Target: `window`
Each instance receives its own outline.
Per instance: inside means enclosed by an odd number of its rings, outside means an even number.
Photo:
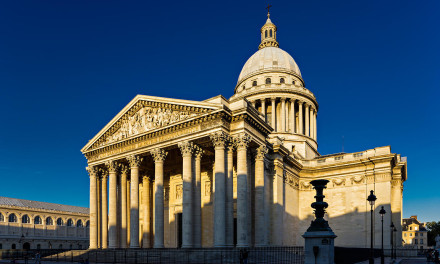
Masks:
[[[420,244],[423,244],[423,239],[420,239]]]
[[[418,230],[418,227],[415,227],[415,230]]]
[[[39,244],[37,244],[37,250],[40,250],[41,249],[41,245]]]
[[[89,227],[90,223],[90,221],[87,221],[86,223],[86,227]]]
[[[257,81],[253,81],[252,86],[257,86]]]
[[[415,233],[415,236],[418,236],[418,233]]]
[[[30,223],[30,219],[28,215],[24,215],[22,218],[22,223]]]
[[[73,249],[73,245],[71,244],[70,243],[69,249],[72,250]]]
[[[292,84],[295,85],[295,80],[294,81],[293,79]]]
[[[2,213],[0,213],[0,222],[4,222],[4,217]]]
[[[76,226],[79,227],[83,227],[83,222],[80,220],[78,220]]]
[[[2,249],[2,244],[0,244],[0,249]]]
[[[417,244],[418,244],[418,240],[416,239],[414,239],[414,243]]]
[[[271,79],[269,78],[267,78],[265,82],[267,83],[265,84],[271,84]]]
[[[62,226],[63,224],[63,220],[60,218],[58,218],[56,222],[58,226]]]
[[[11,222],[17,222],[17,218],[15,214],[10,214],[8,218],[9,218],[8,221]]]
[[[63,248],[62,244],[59,244],[59,249],[62,249]]]
[[[67,224],[67,226],[71,227],[72,225],[73,227],[73,220],[72,219],[68,219]]]
[[[405,238],[407,235],[405,232],[404,234]]]
[[[34,220],[34,224],[42,224],[42,220],[40,216],[36,216]]]
[[[412,227],[410,227],[410,230],[412,230]]]
[[[11,249],[16,249],[16,244],[12,244],[11,247]]]
[[[272,29],[270,29],[270,34],[269,34],[271,38],[272,36]]]
[[[412,234],[412,233],[409,234],[411,238]]]
[[[280,78],[280,83],[285,83],[285,79],[284,78]]]
[[[423,233],[420,233],[420,236],[423,236]]]
[[[268,34],[266,33],[268,33],[266,29],[265,34],[265,38],[267,38]]]
[[[53,225],[53,221],[51,217],[47,217],[46,220],[46,225]]]

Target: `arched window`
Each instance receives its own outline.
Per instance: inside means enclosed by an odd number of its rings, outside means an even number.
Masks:
[[[0,222],[4,222],[5,218],[4,220],[4,216],[1,212],[0,215]]]
[[[41,245],[39,244],[37,244],[37,250],[40,250],[41,249]]]
[[[295,80],[294,81],[293,79],[292,84],[295,85]]]
[[[40,216],[36,216],[34,219],[34,224],[42,224],[42,220]]]
[[[22,218],[22,223],[30,223],[30,219],[28,215],[23,215]]]
[[[15,222],[13,223],[17,222],[17,216],[14,214],[10,214],[8,218],[9,222]]]
[[[269,34],[271,38],[272,36],[272,30],[271,28],[269,32],[271,33]]]
[[[62,244],[59,244],[59,249],[62,249],[63,248]]]
[[[267,38],[268,34],[266,33],[268,33],[266,29],[265,34],[265,38]]]
[[[89,219],[87,222],[86,220],[86,227],[89,227],[90,223]]]
[[[2,244],[0,244],[0,249],[2,249]]]
[[[79,227],[83,227],[83,222],[80,220],[78,220],[76,226]]]
[[[53,219],[51,217],[47,217],[46,220],[46,225],[53,225]]]
[[[271,84],[271,79],[269,78],[267,78],[265,82],[267,84]]]
[[[257,81],[253,81],[252,86],[257,86]]]
[[[71,244],[70,243],[69,249],[72,250],[73,249],[73,245]]]
[[[285,79],[284,78],[280,78],[280,83],[285,83]]]
[[[58,218],[56,222],[58,226],[62,226],[63,225],[63,221],[62,218]]]
[[[16,244],[12,244],[11,249],[16,249]]]
[[[71,227],[72,225],[73,227],[73,220],[72,219],[68,219],[67,222],[67,226]]]

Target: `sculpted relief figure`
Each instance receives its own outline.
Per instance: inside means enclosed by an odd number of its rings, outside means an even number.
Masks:
[[[158,128],[162,127],[196,116],[197,114],[186,111],[180,111],[169,109],[165,109],[146,106],[142,108],[136,113],[134,115],[123,121],[119,129],[111,136],[107,137],[106,141],[101,145],[105,145],[122,139]]]

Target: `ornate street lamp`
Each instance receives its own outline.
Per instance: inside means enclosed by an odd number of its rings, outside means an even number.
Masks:
[[[379,212],[380,216],[381,214],[381,223],[382,227],[381,232],[382,230],[381,235],[381,264],[384,264],[384,248],[383,239],[384,235],[383,224],[383,220],[384,216],[386,213],[385,209],[384,211],[384,206],[382,206],[380,211]]]
[[[373,189],[372,191],[371,189],[370,194],[367,199],[369,201],[371,208],[371,238],[370,255],[369,264],[374,264],[374,258],[373,241],[373,210],[375,202],[377,199],[375,195]]]
[[[391,230],[391,246],[392,246],[391,250],[392,248],[391,253],[391,258],[393,261],[394,257],[394,242],[393,240],[395,227],[393,223],[393,221],[390,226]]]

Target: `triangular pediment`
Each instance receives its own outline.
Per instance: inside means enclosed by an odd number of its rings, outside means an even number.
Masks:
[[[222,109],[222,106],[218,104],[185,100],[166,98],[138,95],[117,115],[80,151],[84,152],[113,144],[115,143],[163,128],[171,126],[195,118],[199,116],[208,114],[216,110]]]

